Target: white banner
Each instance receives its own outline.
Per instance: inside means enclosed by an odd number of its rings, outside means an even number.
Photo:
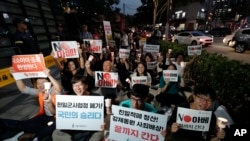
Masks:
[[[47,77],[45,73],[44,74],[45,64],[43,54],[32,54],[28,55],[16,55],[12,56],[12,66],[14,73],[12,73],[12,74],[16,81],[17,80],[31,78],[36,78],[40,77],[45,78]]]
[[[92,53],[102,53],[102,40],[97,40],[89,39],[85,39],[83,40],[84,46],[85,49],[86,47],[87,52]]]
[[[151,62],[147,62],[147,70],[152,70],[156,68],[157,66],[157,62],[155,61]]]
[[[170,64],[169,58],[166,58],[165,66],[166,65],[170,65]],[[175,62],[176,59],[174,58],[170,58],[171,61],[174,62]]]
[[[104,116],[104,97],[102,96],[83,96],[63,95],[56,95],[56,129],[77,130],[97,131],[101,131],[101,125],[103,124]]]
[[[119,58],[125,58],[125,59],[129,58],[130,52],[130,50],[128,49],[119,49]]]
[[[177,117],[176,121],[179,125],[180,123],[180,128],[188,130],[201,131],[209,131],[209,128],[211,119],[212,111],[206,111],[196,110],[184,108],[178,107],[177,112]]]
[[[167,79],[171,82],[178,82],[178,70],[163,70],[163,77],[165,81]]]
[[[156,59],[160,50],[160,45],[157,45],[145,44],[143,49],[143,53],[144,55],[148,52],[152,54],[155,59]]]
[[[79,58],[78,48],[77,46],[77,42],[75,41],[52,41],[51,43],[52,49],[54,53],[54,58]]]
[[[188,53],[188,55],[191,56],[195,54],[197,55],[201,55],[202,51],[202,45],[195,45],[193,46],[189,46],[187,47],[188,51],[187,49]]]
[[[154,113],[146,112],[141,110],[137,110],[114,105],[112,105],[112,111],[113,115],[111,116],[110,131],[109,139],[115,140],[118,141],[141,141],[145,140],[152,141],[163,141],[164,137],[161,135],[161,131],[162,131],[166,130],[167,118],[167,116]]]
[[[131,85],[133,86],[135,84],[145,84],[145,86],[148,82],[147,81],[147,76],[132,76],[131,79]]]
[[[109,72],[95,71],[95,86],[98,87],[114,88],[116,88],[118,81],[118,73],[113,72]]]

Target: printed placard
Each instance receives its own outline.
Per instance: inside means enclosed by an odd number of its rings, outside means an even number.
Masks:
[[[87,52],[92,53],[102,53],[102,40],[98,40],[88,39],[84,39],[83,42],[84,42],[84,46]]]
[[[147,76],[132,76],[131,79],[131,85],[133,86],[135,84],[145,84],[145,86],[148,82],[147,81]]]
[[[195,54],[197,55],[201,55],[202,51],[202,45],[192,45],[194,46],[189,46],[187,47],[188,51],[188,55],[191,56]]]
[[[127,58],[125,59],[129,58],[130,52],[130,50],[128,49],[119,49],[119,58]]]
[[[111,72],[95,71],[95,86],[98,87],[114,88],[116,88],[118,81],[118,73],[112,72]]]
[[[147,70],[152,70],[156,68],[157,66],[157,62],[155,61],[151,61],[153,62],[147,62]]]
[[[110,134],[109,139],[119,141],[140,141],[144,140],[153,141],[163,141],[164,137],[160,134],[162,130],[166,130],[167,118],[165,115],[156,114],[156,113],[145,112],[145,111],[128,108],[123,107],[114,105],[112,105],[112,111],[113,115],[111,117],[110,130]]]
[[[77,46],[77,42],[75,41],[52,41],[51,43],[52,49],[54,53],[54,58],[79,58],[78,48]]]
[[[166,58],[165,66],[166,65],[170,65],[170,64],[169,58]],[[174,62],[175,62],[176,59],[174,58],[170,58],[171,61]]]
[[[12,74],[15,80],[25,79],[28,78],[32,78],[43,77],[43,78],[47,77],[45,73],[44,74],[45,64],[43,54],[32,54],[30,55],[16,55],[12,56],[12,65],[14,73]]]
[[[163,70],[163,77],[165,81],[168,80],[171,82],[177,82],[178,80],[178,70]]]
[[[208,131],[209,129],[211,119],[212,111],[206,111],[196,110],[179,107],[178,106],[177,113],[177,117],[176,121],[179,125],[180,123],[180,128],[188,130],[201,131]]]
[[[102,96],[88,96],[60,95],[56,95],[56,129],[78,130],[99,131],[101,131],[101,125],[103,124],[104,114],[104,97]]]
[[[160,45],[157,45],[145,44],[143,50],[144,55],[148,52],[152,54],[155,59],[156,59],[160,50]]]
[[[112,40],[112,32],[111,28],[110,21],[103,21],[103,25],[104,29],[106,42],[108,43],[109,40]]]

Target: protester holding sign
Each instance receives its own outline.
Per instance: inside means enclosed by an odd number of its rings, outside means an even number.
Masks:
[[[49,110],[54,108],[53,107],[53,103],[46,100],[49,98],[53,100],[54,103],[55,101],[55,95],[61,94],[62,88],[60,84],[60,83],[56,81],[50,73],[50,70],[46,68],[44,72],[47,76],[47,78],[36,78],[36,88],[33,88],[26,86],[22,80],[16,80],[16,84],[21,93],[37,96],[40,108],[37,114],[32,118],[27,120],[21,121],[6,119],[1,119],[0,123],[3,122],[5,126],[6,125],[5,129],[9,129],[15,131],[24,131],[25,133],[19,137],[19,140],[33,140],[34,137],[37,137],[38,141],[42,141],[43,138],[52,134],[52,133],[55,128],[55,124],[53,124],[54,118],[54,112]],[[10,73],[14,73],[12,68],[11,67],[10,72]],[[52,122],[53,123],[48,126],[48,122],[52,121]]]
[[[150,53],[146,53],[145,56],[145,61],[147,64],[147,73],[148,71],[152,78],[152,85],[155,85],[159,83],[159,80],[155,77],[157,77],[157,63],[154,59],[152,54]],[[152,67],[149,67],[149,64],[152,64]]]
[[[177,69],[179,72],[179,74],[183,73],[180,71],[182,71],[181,62],[184,62],[185,55],[180,53],[181,54],[177,54],[176,57],[176,61],[171,63],[174,63],[176,65]],[[194,64],[194,62],[197,57],[197,56],[198,55],[194,54],[192,59],[190,61],[186,62],[186,65],[191,65],[193,62]]]
[[[61,82],[65,92],[68,93],[72,93],[73,91],[73,90],[71,86],[71,80],[74,75],[83,75],[85,70],[84,60],[84,56],[83,58],[80,48],[79,50],[79,54],[80,52],[79,59],[79,63],[77,59],[67,59],[63,66],[56,57],[54,60],[56,64],[56,65],[61,72]],[[54,54],[52,51],[51,56],[54,56]]]
[[[130,77],[139,76],[147,76],[147,84],[145,84],[149,87],[151,87],[151,84],[152,80],[151,75],[147,72],[146,68],[147,68],[145,63],[141,62],[137,64],[137,66],[136,70],[132,75],[131,73]]]
[[[178,81],[176,82],[172,82],[168,79],[164,79],[164,74],[162,75],[160,79],[160,83],[159,88],[161,88],[161,92],[160,94],[156,96],[156,100],[162,105],[160,106],[166,106],[171,107],[171,106],[179,104],[186,101],[186,97],[185,99],[184,97],[179,95],[179,88],[185,86],[185,84],[183,76],[183,72],[182,70],[182,75],[178,76]],[[172,64],[168,66],[168,70],[177,70],[176,66],[173,64]]]
[[[83,139],[91,141],[97,141],[102,139],[103,135],[101,132],[92,131],[72,130],[58,130],[58,129],[54,131],[52,136],[54,141],[76,141],[80,140],[79,141]],[[74,94],[72,95],[81,96],[98,96],[98,94],[92,93],[88,91],[87,92],[88,86],[88,82],[86,77],[79,75],[77,75],[73,77],[71,81],[73,89]]]
[[[166,137],[166,141],[178,140],[193,141],[219,141],[219,140],[224,138],[225,136],[225,131],[216,129],[216,119],[214,113],[210,118],[208,117],[204,118],[200,117],[203,115],[189,115],[188,116],[189,112],[181,114],[179,111],[179,115],[177,115],[177,111],[178,107],[181,107],[194,110],[199,110],[201,111],[197,113],[208,110],[212,103],[216,98],[214,90],[212,88],[205,86],[197,86],[194,91],[193,100],[192,102],[180,105],[175,108],[171,117],[167,125],[168,125],[168,129]],[[177,123],[177,120],[182,121],[182,119],[183,121],[190,125],[187,126]],[[209,127],[209,131],[202,131],[202,130],[207,123]],[[198,126],[197,123],[201,123]],[[210,125],[209,123],[208,121],[210,121]],[[185,128],[187,129],[182,129]]]

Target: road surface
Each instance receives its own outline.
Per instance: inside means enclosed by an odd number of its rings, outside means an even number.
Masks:
[[[250,50],[248,50],[243,53],[238,53],[234,52],[234,49],[230,47],[226,46],[222,43],[223,37],[215,37],[214,39],[214,43],[210,46],[209,47],[205,47],[206,50],[210,53],[216,53],[224,55],[222,56],[227,56],[229,59],[242,61],[242,62],[250,64]]]

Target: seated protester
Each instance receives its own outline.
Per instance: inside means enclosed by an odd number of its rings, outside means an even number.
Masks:
[[[55,95],[60,93],[62,90],[60,83],[55,80],[50,74],[50,70],[46,68],[44,72],[47,76],[47,78],[36,78],[36,87],[38,88],[33,88],[26,86],[22,80],[16,80],[16,84],[21,93],[37,96],[40,108],[38,113],[32,118],[27,120],[22,121],[6,119],[1,119],[0,121],[0,125],[5,125],[4,129],[15,130],[20,132],[24,130],[24,134],[19,137],[18,140],[20,141],[33,140],[33,138],[37,137],[38,141],[41,141],[46,137],[51,135],[55,128],[55,124],[48,126],[48,122],[50,121],[54,121],[54,111],[49,110],[54,108],[52,102],[48,102],[47,99],[49,96],[52,97],[54,103],[55,101]],[[44,87],[44,83],[47,82],[51,82],[52,86],[49,91],[45,90]],[[13,69],[11,67],[10,72],[13,73]]]
[[[123,58],[119,58],[119,60],[117,64],[116,63],[116,68],[121,82],[125,89],[129,89],[130,87],[130,86],[126,81],[126,80],[129,76],[129,64],[128,60]]]
[[[185,58],[184,54],[177,54],[176,59],[175,63],[174,61],[173,63],[170,58],[170,63],[171,63],[175,64],[180,75],[181,73],[181,64],[180,66],[181,62],[184,62],[184,56]],[[194,62],[197,57],[197,55],[194,55],[192,59],[188,62],[187,61],[186,65],[190,65]]]
[[[61,64],[57,58],[54,58],[56,65],[61,72],[61,82],[65,92],[68,93],[72,93],[73,91],[72,87],[71,86],[71,80],[73,76],[77,74],[82,75],[84,75],[84,66],[85,68],[84,62],[84,58],[83,58],[81,53],[80,52],[79,63],[77,59],[67,59],[67,61],[62,66]],[[54,56],[54,54],[52,51],[51,55]]]
[[[168,80],[164,80],[164,78],[165,77],[161,76],[160,81],[159,88],[161,88],[161,92],[160,94],[156,96],[156,100],[162,105],[160,106],[166,106],[171,107],[175,105],[177,105],[181,103],[186,102],[186,98],[180,95],[179,96],[179,91],[180,87],[184,87],[185,85],[184,79],[182,75],[179,75],[178,78],[178,82],[171,82]],[[176,66],[174,64],[170,64],[168,67],[168,70],[177,70]],[[184,71],[183,69],[182,73]]]
[[[101,140],[103,137],[102,133],[95,131],[90,131],[72,130],[55,130],[53,133],[53,140],[58,141],[83,141],[81,140],[96,141]],[[72,82],[73,93],[74,91],[73,95],[80,96],[95,96],[99,94],[90,93],[92,92],[87,91],[88,87],[88,82],[86,77],[79,75],[75,75],[72,79],[71,84]],[[70,135],[70,139],[69,137]],[[55,109],[54,110],[55,112]]]
[[[152,80],[151,84],[154,85],[158,84],[159,82],[160,81],[156,78],[157,76],[157,68],[153,69],[148,69],[147,67],[147,72],[151,75],[152,79]],[[151,62],[155,61],[154,60],[153,55],[150,53],[146,53],[144,59],[146,63]]]
[[[134,84],[130,93],[128,93],[128,95],[129,99],[121,102],[120,105],[120,106],[125,107],[141,110],[145,111],[150,112],[156,113],[157,111],[156,110],[151,104],[147,103],[146,102],[148,98],[149,94],[149,87],[143,84]]]
[[[147,84],[146,84],[150,89],[151,85],[152,79],[150,74],[148,73],[146,69],[147,67],[145,63],[141,62],[137,64],[137,67],[134,73],[130,75],[131,79],[132,77],[147,76]]]
[[[213,112],[212,114],[208,132],[196,131],[181,129],[179,124],[177,122],[176,124],[177,112],[177,108],[180,107],[187,108],[195,110],[207,111],[211,105],[212,103],[216,98],[214,90],[209,87],[205,86],[197,86],[194,91],[193,100],[192,102],[183,104],[180,105],[175,108],[167,124],[166,140],[167,141],[173,141],[171,140],[180,141],[219,141],[225,137],[225,131],[216,128],[216,118],[214,114]]]
[[[118,89],[116,89],[119,88],[123,87],[122,86],[119,80],[117,84],[117,88],[108,88],[101,88],[101,93],[104,97],[105,98],[112,98],[110,99],[115,100],[115,97],[116,99],[118,93]],[[103,67],[103,72],[111,72],[113,71],[112,68],[113,65],[111,61],[107,60],[105,62],[104,60]],[[90,65],[90,63],[87,59],[86,64],[86,68],[87,72],[90,76],[95,77],[95,72],[91,70]]]

